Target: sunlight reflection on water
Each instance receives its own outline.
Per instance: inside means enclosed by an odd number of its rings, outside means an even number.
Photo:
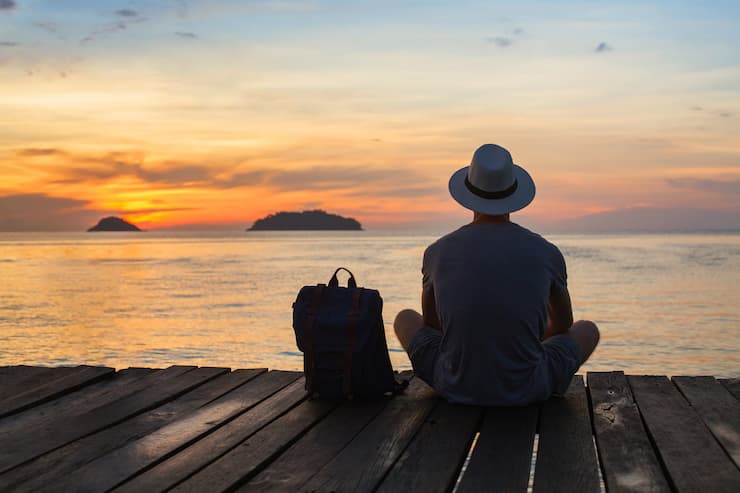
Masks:
[[[396,312],[405,307],[420,308],[420,266],[423,250],[436,236],[367,232],[304,233],[150,234],[1,234],[0,243],[0,364],[104,364],[117,367],[183,364],[239,368],[262,367],[299,370],[303,364],[291,328],[291,305],[301,285],[326,282],[337,265],[352,268],[360,284],[380,290],[385,302],[384,313],[392,361],[397,369],[409,369],[409,361],[392,333],[391,323]],[[623,370],[630,373],[740,375],[740,235],[689,234],[683,235],[549,235],[566,256],[576,318],[591,318],[602,327],[602,343],[584,370]]]

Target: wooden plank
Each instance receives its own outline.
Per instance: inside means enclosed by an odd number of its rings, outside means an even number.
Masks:
[[[147,386],[152,380],[142,380],[147,376],[138,371],[122,370],[111,377],[87,386],[48,402],[39,405],[0,420],[0,441],[5,440],[15,439],[19,436],[25,436],[29,430],[33,430],[40,435],[58,426],[62,422],[74,415],[82,413]],[[177,374],[190,370],[177,369]]]
[[[17,394],[25,392],[30,389],[38,386],[45,382],[59,377],[75,369],[71,367],[63,367],[57,368],[20,365],[18,366],[8,366],[0,367],[0,401]]]
[[[47,382],[23,392],[8,397],[0,401],[0,418],[16,413],[28,408],[50,400],[95,382],[101,379],[113,376],[115,372],[114,368],[87,366],[81,366],[58,378]]]
[[[740,378],[731,378],[727,379],[719,379],[720,383],[737,399],[740,400]]]
[[[371,491],[376,487],[404,450],[438,400],[434,391],[420,380],[414,378],[404,393],[392,399],[381,413],[349,443],[341,453],[325,466],[302,487],[299,491]]]
[[[271,371],[251,381],[246,385],[143,437],[100,457],[67,475],[60,481],[52,485],[47,485],[39,491],[63,491],[68,492],[103,491],[114,487],[138,472],[175,454],[202,438],[230,420],[238,416],[300,377],[302,373],[294,372]]]
[[[441,400],[424,422],[419,431],[380,485],[377,491],[402,493],[420,491],[431,493],[449,491],[454,485],[484,413],[484,408],[479,407],[454,405]]]
[[[261,467],[283,451],[309,428],[333,409],[337,403],[319,400],[303,402],[251,436],[246,440],[170,491],[178,493],[199,493],[205,491],[213,493],[229,491],[251,477]]]
[[[280,492],[296,490],[310,479],[313,474],[329,462],[373,419],[381,412],[389,401],[382,400],[373,402],[357,402],[345,403],[312,428],[295,444],[237,491],[242,492]]]
[[[255,370],[239,370],[225,374],[207,382],[175,400],[112,427],[79,440],[35,459],[0,476],[0,481],[17,493],[38,491],[46,484],[54,484],[70,472],[83,466],[87,463],[150,433],[219,398],[223,397],[266,371],[264,368]]]
[[[548,399],[542,406],[540,417],[539,446],[537,454],[534,481],[534,492],[596,492],[600,490],[597,459],[592,437],[588,400],[582,375],[575,375],[565,395],[561,398],[556,397]]]
[[[265,400],[187,448],[122,485],[116,492],[163,491],[190,476],[223,455],[273,420],[306,398],[305,381],[301,379],[292,383]],[[213,484],[208,490],[215,491]]]
[[[458,486],[457,493],[472,492],[526,492],[528,484],[531,466],[534,438],[536,431],[539,406],[533,405],[519,408],[510,408],[500,407],[487,409],[478,439],[467,467]]]
[[[159,386],[149,388],[106,404],[82,414],[75,416],[53,428],[49,432],[35,440],[17,440],[0,450],[0,473],[17,466],[36,457],[81,438],[114,425],[136,415],[156,407],[227,371],[221,368],[202,368],[187,372],[176,378],[163,381]]]
[[[736,493],[740,484],[740,473],[706,427],[697,413],[681,395],[676,387],[664,376],[628,376],[628,381],[650,436],[667,471],[673,488],[679,492],[693,492]]]
[[[740,467],[740,402],[736,399],[718,382],[711,376],[675,376],[671,379],[698,414],[717,440],[734,462],[736,466]]]
[[[128,368],[120,370],[116,373],[120,375],[125,374],[130,375],[134,377],[142,377],[162,371],[161,369],[157,369],[140,367],[128,367]]]
[[[633,492],[671,492],[670,487],[648,437],[624,373],[620,372],[588,372],[588,390],[591,398],[596,442],[607,489],[610,493]]]

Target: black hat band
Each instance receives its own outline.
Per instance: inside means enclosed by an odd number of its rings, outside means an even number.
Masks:
[[[479,197],[487,199],[502,199],[510,196],[516,191],[518,184],[516,178],[512,185],[505,190],[497,191],[489,191],[483,190],[473,185],[469,180],[467,174],[465,177],[465,185],[470,192]]]

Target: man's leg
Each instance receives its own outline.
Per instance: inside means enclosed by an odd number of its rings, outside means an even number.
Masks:
[[[567,333],[573,337],[576,341],[580,350],[581,364],[585,363],[597,346],[600,339],[600,333],[598,327],[592,321],[584,320],[579,320],[574,323],[568,331]]]
[[[563,395],[567,390],[573,376],[582,364],[586,362],[599,342],[599,330],[593,322],[581,320],[576,322],[565,332],[546,338],[543,343],[549,366],[551,386],[549,392],[553,395]]]
[[[407,353],[413,369],[416,376],[434,388],[434,379],[435,369],[442,337],[442,331],[428,327],[424,323],[423,316],[414,310],[407,309],[399,312],[394,321],[394,327],[397,338]]]
[[[424,327],[424,321],[422,315],[411,309],[405,309],[399,312],[394,321],[394,329],[397,337],[403,348],[408,352],[410,342],[415,334],[422,328]]]

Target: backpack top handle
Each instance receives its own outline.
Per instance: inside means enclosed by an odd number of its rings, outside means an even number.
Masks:
[[[349,269],[342,267],[338,267],[332,276],[328,284],[329,287],[338,287],[339,283],[338,282],[337,274],[342,270],[346,271],[349,275],[348,283],[347,284],[348,288],[357,288],[357,284],[354,276]]]

